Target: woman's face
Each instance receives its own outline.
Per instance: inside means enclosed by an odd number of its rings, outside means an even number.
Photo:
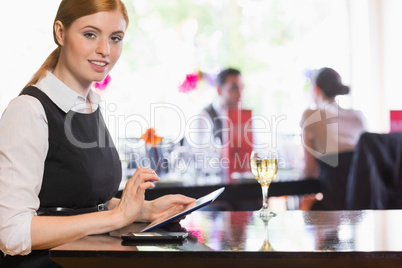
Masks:
[[[82,17],[73,22],[70,28],[59,31],[56,24],[56,34],[58,41],[62,48],[58,65],[56,68],[61,67],[58,71],[59,77],[66,84],[71,87],[82,85],[86,85],[95,81],[101,81],[110,72],[121,55],[122,49],[122,42],[127,25],[121,13],[117,11],[111,12],[101,12]]]

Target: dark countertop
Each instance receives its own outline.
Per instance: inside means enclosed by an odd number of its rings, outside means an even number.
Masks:
[[[171,265],[175,267],[204,267],[208,266],[255,267],[270,265],[278,265],[282,267],[338,267],[343,265],[349,267],[395,267],[402,264],[402,233],[399,226],[402,219],[402,210],[368,211],[312,211],[308,212],[296,211],[278,212],[276,217],[265,221],[249,212],[195,212],[178,224],[168,225],[169,230],[185,230],[189,232],[189,238],[182,242],[170,243],[141,243],[135,242],[123,243],[120,238],[107,235],[90,236],[58,247],[50,251],[51,258],[66,267],[88,267],[93,264],[102,267],[133,264],[149,267],[162,267],[159,265]],[[115,235],[128,231],[140,230],[145,224],[134,224],[113,234]]]

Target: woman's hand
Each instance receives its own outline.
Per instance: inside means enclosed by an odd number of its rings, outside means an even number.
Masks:
[[[155,187],[153,182],[160,180],[154,170],[147,168],[139,167],[131,178],[127,182],[122,194],[120,201],[116,207],[112,210],[115,215],[118,215],[118,218],[121,219],[121,228],[135,221],[139,216],[143,206],[144,202],[144,195],[146,189]]]
[[[140,215],[137,220],[143,222],[151,222],[159,218],[168,217],[185,210],[190,207],[194,205],[196,200],[192,198],[182,195],[166,195],[151,201],[145,201],[141,211]]]

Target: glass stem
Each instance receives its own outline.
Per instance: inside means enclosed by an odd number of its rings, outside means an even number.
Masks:
[[[269,186],[267,185],[262,185],[262,189],[263,201],[263,209],[268,209],[268,190]]]
[[[265,219],[264,222],[265,239],[264,241],[265,243],[269,243],[269,232],[268,225],[269,219]]]

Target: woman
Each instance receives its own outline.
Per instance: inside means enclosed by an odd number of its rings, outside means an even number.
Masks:
[[[11,101],[0,121],[0,218],[0,248],[6,255],[1,267],[21,267],[29,262],[29,267],[58,267],[48,257],[47,249],[93,234],[102,234],[125,226],[135,221],[151,221],[165,214],[169,214],[192,205],[195,199],[179,195],[165,196],[150,202],[144,200],[145,189],[154,187],[153,182],[160,180],[153,170],[140,167],[126,184],[121,199],[112,198],[117,192],[121,177],[121,164],[116,150],[102,119],[98,104],[99,98],[91,89],[92,82],[103,80],[117,62],[122,50],[122,42],[128,22],[128,16],[124,4],[119,0],[62,0],[53,25],[53,33],[57,48],[49,57],[18,97]]]
[[[301,124],[304,147],[305,163],[304,173],[306,177],[320,178],[322,189],[324,196],[322,201],[314,205],[316,209],[323,209],[327,210],[344,208],[346,180],[352,154],[360,136],[366,130],[364,116],[360,111],[344,109],[340,108],[334,98],[338,95],[348,94],[350,90],[348,86],[343,85],[339,74],[334,70],[330,68],[322,68],[317,72],[314,82],[314,95],[317,108],[306,110],[302,117]]]

